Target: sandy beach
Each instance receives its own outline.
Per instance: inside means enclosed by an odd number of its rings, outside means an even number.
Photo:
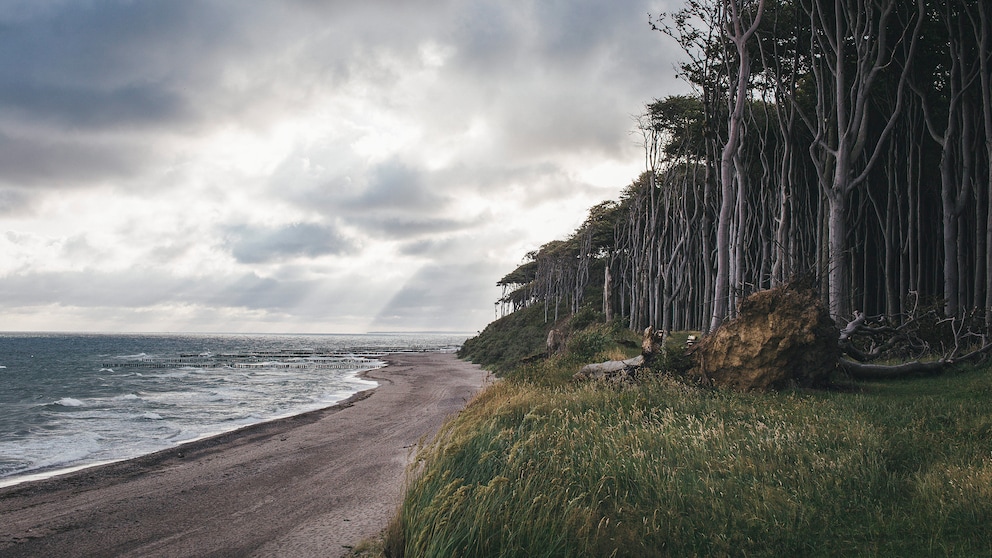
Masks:
[[[7,557],[33,556],[340,556],[363,538],[379,533],[393,515],[402,497],[405,469],[419,440],[434,434],[447,416],[457,413],[484,384],[488,374],[475,365],[458,360],[453,354],[421,353],[389,355],[389,366],[364,374],[381,385],[330,408],[252,426],[139,458],[0,489],[0,555]]]

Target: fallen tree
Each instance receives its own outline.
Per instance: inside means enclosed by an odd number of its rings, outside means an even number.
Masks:
[[[752,294],[741,302],[737,317],[727,321],[697,343],[683,349],[691,363],[687,368],[673,369],[659,364],[657,359],[663,355],[664,334],[649,328],[645,330],[641,357],[587,365],[574,375],[577,380],[633,381],[643,369],[684,375],[704,384],[744,391],[763,391],[793,387],[816,387],[826,384],[835,371],[840,370],[855,379],[892,379],[920,375],[937,375],[957,364],[978,361],[992,351],[992,341],[981,317],[944,318],[936,308],[918,314],[915,310],[896,325],[893,320],[880,317],[871,318],[859,313],[839,331],[814,289],[806,282],[799,281]]]
[[[841,331],[838,342],[844,357],[838,361],[839,368],[855,379],[890,379],[920,375],[937,375],[957,364],[980,361],[992,350],[992,341],[982,318],[974,314],[963,317],[942,317],[936,308],[918,312],[918,305],[897,325],[893,325],[894,320],[884,317],[869,318],[859,312]],[[897,364],[874,364],[878,360],[903,361]]]

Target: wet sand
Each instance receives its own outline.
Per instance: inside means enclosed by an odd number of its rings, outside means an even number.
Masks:
[[[445,418],[458,412],[486,381],[488,373],[449,354],[419,353],[389,355],[389,366],[363,374],[381,385],[330,408],[253,426],[131,460],[90,468],[50,479],[24,483],[0,489],[0,556],[343,556],[351,546],[383,529],[401,502],[406,467],[417,444],[424,436],[433,436]]]

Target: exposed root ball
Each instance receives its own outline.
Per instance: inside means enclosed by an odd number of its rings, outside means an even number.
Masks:
[[[750,295],[740,304],[739,315],[700,341],[692,353],[697,365],[689,373],[705,382],[742,391],[761,391],[796,386],[808,387],[822,384],[835,368],[839,359],[838,330],[813,290],[797,285],[788,285]]]

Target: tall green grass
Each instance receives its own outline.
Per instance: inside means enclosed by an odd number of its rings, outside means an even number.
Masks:
[[[865,556],[990,556],[992,549],[992,377],[987,371],[973,370],[937,378],[862,385],[858,393],[789,393],[758,395],[705,390],[660,377],[634,387],[611,388],[532,379],[568,377],[576,365],[561,358],[523,370],[488,388],[419,455],[420,465],[406,495],[390,547],[403,547],[407,556]]]

